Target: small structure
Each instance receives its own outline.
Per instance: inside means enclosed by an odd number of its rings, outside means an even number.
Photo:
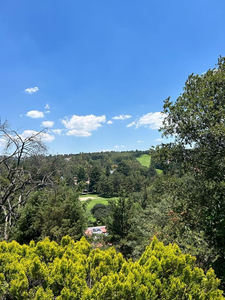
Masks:
[[[85,235],[90,237],[91,236],[97,234],[102,234],[106,235],[107,233],[106,226],[97,226],[93,227],[88,227],[86,231],[85,230]]]

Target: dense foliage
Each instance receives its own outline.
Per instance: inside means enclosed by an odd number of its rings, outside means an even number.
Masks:
[[[185,84],[184,91],[174,103],[168,98],[165,102],[163,111],[166,116],[161,131],[164,136],[174,136],[173,142],[161,145],[150,150],[151,160],[148,151],[85,153],[53,156],[31,155],[35,149],[42,144],[31,137],[25,141],[19,140],[10,133],[9,137],[18,147],[16,153],[6,153],[0,157],[0,239],[29,244],[31,240],[37,242],[47,237],[59,243],[63,236],[68,234],[75,240],[79,240],[83,235],[88,223],[96,225],[106,225],[109,235],[92,240],[92,246],[112,244],[123,256],[117,256],[113,249],[105,252],[97,250],[90,252],[90,245],[83,241],[75,245],[85,245],[88,251],[85,255],[99,255],[104,260],[106,255],[120,258],[123,264],[129,265],[131,269],[135,267],[135,274],[142,274],[141,268],[146,266],[140,264],[142,254],[155,236],[166,245],[176,243],[182,252],[196,257],[195,264],[206,272],[212,267],[221,280],[220,287],[225,290],[225,177],[225,58],[220,58],[217,67],[201,75],[190,75]],[[101,268],[91,269],[91,279],[86,267],[87,256],[84,260],[84,266],[80,268],[83,279],[79,279],[80,286],[71,290],[72,283],[63,287],[57,295],[58,299],[70,299],[69,293],[77,293],[86,299],[96,299],[97,292],[102,293],[100,298],[113,299],[120,299],[123,292],[127,291],[127,299],[147,299],[151,289],[153,289],[144,275],[141,281],[137,281],[136,275],[129,275],[134,286],[137,282],[144,288],[137,293],[128,287],[125,279],[128,275],[121,266],[113,274],[107,273],[107,281]],[[27,297],[35,297],[51,299],[55,294],[49,281],[31,279],[27,278],[31,292],[26,289]],[[108,205],[98,204],[92,207],[91,211],[87,213],[87,203],[79,200],[80,193],[98,193]],[[158,299],[164,295],[164,299],[173,299],[166,284],[179,286],[177,279],[171,283],[164,278],[161,282],[159,292],[153,293],[150,299]],[[183,296],[175,289],[179,299],[218,299],[213,296]],[[14,242],[14,244],[2,244],[7,249],[13,246],[28,253],[29,246],[20,246]],[[23,142],[29,142],[30,155],[23,156]],[[10,289],[9,280],[10,276],[3,275],[4,287]],[[154,279],[164,275],[157,261],[154,266],[160,269]],[[31,247],[35,248],[39,245],[54,245],[58,249],[56,244],[45,241]],[[147,166],[141,165],[142,157],[148,157]],[[137,263],[128,263],[123,259],[133,258]],[[167,291],[168,297],[161,292],[161,285]],[[64,245],[58,258],[63,258]],[[198,285],[198,277],[190,277],[195,281]],[[157,173],[156,169],[164,170],[162,174]],[[108,298],[108,293],[118,298]],[[92,212],[92,220],[87,220]],[[182,291],[185,285],[181,281]],[[180,272],[179,281],[183,278]],[[42,270],[47,270],[45,264]],[[75,242],[69,241],[70,246]],[[116,197],[112,201],[109,197]],[[57,258],[53,257],[51,263]],[[22,257],[20,263],[24,262]]]
[[[57,189],[45,190],[36,191],[28,200],[24,208],[20,210],[20,216],[15,227],[11,228],[11,239],[15,239],[21,243],[28,243],[32,240],[38,241],[48,236],[52,240],[59,242],[61,241],[62,237],[68,234],[76,240],[81,238],[87,226],[87,220],[85,214],[85,203],[80,201],[77,194],[72,188],[60,185]]]
[[[186,299],[205,300],[211,299],[216,300],[223,299],[222,291],[218,290],[219,281],[211,269],[205,275],[203,270],[194,266],[195,258],[181,252],[177,245],[165,246],[155,238],[143,254],[138,262],[126,261],[121,254],[117,254],[114,247],[104,251],[99,249],[91,250],[91,247],[83,237],[77,244],[67,235],[62,240],[60,245],[47,239],[36,244],[32,241],[29,245],[20,245],[14,241],[10,243],[0,242],[0,291],[1,299],[72,299],[97,299],[128,299],[166,299],[177,300]]]
[[[162,131],[164,136],[174,136],[174,142],[168,144],[164,144],[157,148],[155,154],[157,160],[164,164],[170,179],[176,180],[177,184],[171,189],[167,191],[167,199],[171,199],[173,204],[173,212],[179,226],[179,232],[177,229],[177,236],[180,240],[183,234],[191,236],[201,236],[206,249],[211,249],[213,253],[207,253],[211,255],[201,257],[203,264],[208,266],[212,265],[219,277],[225,280],[225,273],[224,269],[225,259],[225,180],[224,176],[225,172],[225,125],[224,121],[225,111],[225,58],[220,58],[217,67],[201,75],[190,75],[185,85],[183,94],[174,103],[168,99],[164,103],[164,112],[167,116],[164,121]]]

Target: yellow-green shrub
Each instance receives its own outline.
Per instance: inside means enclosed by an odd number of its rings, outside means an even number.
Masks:
[[[70,237],[66,236],[62,240],[60,245],[47,239],[36,244],[32,242],[28,245],[20,245],[16,242],[8,243],[0,242],[0,299],[52,299],[63,300],[82,299],[87,300],[100,299],[135,299],[139,300],[146,299],[169,299],[218,300],[223,299],[222,292],[218,288],[219,282],[211,268],[205,275],[202,269],[194,267],[195,258],[181,252],[177,245],[165,246],[155,238],[147,248],[138,262],[127,261],[112,248],[105,250],[93,249],[84,238],[75,243]]]

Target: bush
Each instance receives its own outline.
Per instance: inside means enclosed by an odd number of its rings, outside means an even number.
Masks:
[[[186,299],[204,300],[209,299],[223,299],[222,291],[218,290],[219,280],[215,278],[214,270],[209,270],[205,275],[202,269],[194,267],[195,258],[187,254],[183,254],[177,245],[165,246],[155,238],[147,248],[138,262],[126,261],[120,253],[118,254],[113,247],[105,251],[98,249],[93,250],[84,237],[76,243],[67,235],[62,240],[60,245],[47,239],[36,244],[32,242],[28,245],[20,245],[14,241],[10,243],[0,242],[0,293],[1,299],[82,299],[87,300],[96,299],[138,299],[175,299],[179,300]]]

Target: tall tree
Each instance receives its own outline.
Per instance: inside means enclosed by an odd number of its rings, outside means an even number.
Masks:
[[[30,193],[37,188],[45,186],[50,180],[51,172],[43,162],[44,158],[43,154],[46,152],[46,148],[42,141],[43,131],[32,134],[26,137],[19,135],[16,131],[11,129],[8,122],[0,123],[0,137],[5,145],[4,151],[0,159],[0,236],[8,241],[10,228],[18,216],[18,210],[23,206],[24,206]]]
[[[91,191],[96,192],[97,188],[97,184],[100,179],[101,174],[100,169],[96,164],[91,170],[90,177],[90,183],[89,187]]]
[[[225,124],[224,120],[225,112],[225,58],[220,58],[218,64],[218,68],[208,70],[205,74],[199,75],[190,75],[187,80],[185,85],[183,94],[173,103],[169,98],[165,101],[163,113],[165,114],[162,131],[164,136],[174,135],[174,143],[167,145],[163,145],[164,151],[167,146],[169,156],[167,158],[170,162],[177,161],[188,167],[197,168],[207,179],[211,178],[219,180],[224,180],[223,176],[225,156]],[[173,156],[174,152],[177,155]]]
[[[224,120],[225,114],[225,58],[220,58],[217,67],[201,75],[197,75],[191,74],[186,81],[183,93],[178,98],[174,104],[169,98],[165,101],[163,113],[166,115],[161,130],[164,136],[174,136],[174,142],[169,144],[164,144],[157,148],[155,155],[158,159],[168,169],[174,169],[174,165],[179,166],[180,173],[185,172],[190,174],[194,177],[195,183],[192,187],[192,191],[188,192],[188,200],[185,193],[179,193],[178,189],[173,197],[186,199],[187,216],[191,216],[185,221],[188,226],[196,229],[205,231],[210,246],[214,249],[215,255],[214,266],[218,275],[225,280],[225,272],[223,266],[225,262],[225,198],[225,182],[224,178],[225,168],[225,124]]]

